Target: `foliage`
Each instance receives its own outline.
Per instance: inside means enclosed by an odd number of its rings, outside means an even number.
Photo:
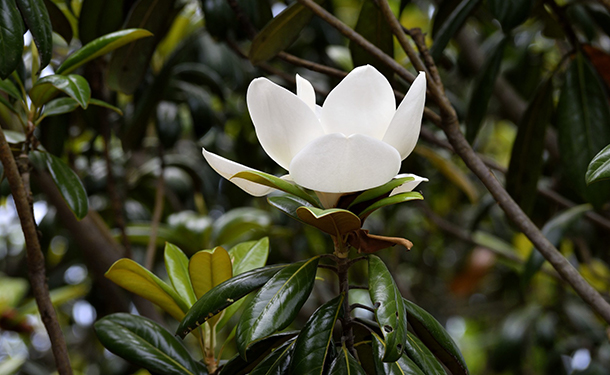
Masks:
[[[337,0],[313,1],[364,38],[334,28],[330,18],[320,19],[307,1],[233,0],[0,0],[0,126],[26,187],[46,261],[47,283],[66,340],[73,373],[94,374],[306,374],[518,374],[604,374],[610,366],[610,351],[604,323],[549,264],[520,228],[458,155],[461,149],[447,142],[431,83],[441,82],[467,140],[529,218],[594,289],[606,296],[610,291],[610,207],[609,8],[606,1],[389,0],[390,17],[396,17],[426,63],[426,73],[413,83],[418,70],[379,0]],[[348,194],[324,195],[285,177],[266,146],[247,89],[254,78],[267,76],[281,87],[322,105],[348,72],[369,63],[389,81],[398,102],[408,103],[429,84],[420,143],[385,183]],[[51,346],[30,287],[24,239],[7,175],[10,167],[0,163],[0,374],[39,374],[55,372]],[[206,164],[209,154],[252,166],[223,177],[263,186],[268,199],[249,197]],[[365,90],[359,94],[361,108],[379,98]],[[409,137],[391,132],[383,141],[393,146]],[[355,110],[345,116],[355,123],[364,117]],[[378,47],[381,57],[363,46],[365,40]],[[368,151],[360,148],[352,159],[357,160]]]

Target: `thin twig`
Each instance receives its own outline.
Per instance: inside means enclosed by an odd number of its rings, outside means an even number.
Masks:
[[[349,285],[349,289],[351,290],[354,289],[363,290],[367,290],[369,289],[368,286],[354,285]]]
[[[43,322],[50,338],[52,350],[55,358],[57,369],[60,375],[71,375],[72,371],[65,341],[53,306],[50,299],[46,276],[44,255],[41,250],[37,229],[29,202],[30,191],[29,186],[25,186],[14,158],[1,127],[0,128],[0,160],[4,167],[4,173],[9,183],[26,242],[26,247],[28,274],[33,293]]]
[[[350,311],[352,311],[357,308],[359,308],[375,313],[376,311],[375,309],[369,306],[358,303],[353,303],[355,304],[350,305]]]

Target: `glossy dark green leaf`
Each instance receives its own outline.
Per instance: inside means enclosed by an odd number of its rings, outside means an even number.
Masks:
[[[435,37],[434,42],[430,50],[431,55],[437,62],[440,58],[443,51],[451,39],[457,31],[464,23],[480,2],[480,0],[463,0],[453,11],[444,23],[443,23]]]
[[[44,3],[49,14],[53,31],[58,34],[70,45],[73,35],[72,27],[68,19],[55,3],[51,0],[44,0]]]
[[[505,33],[508,32],[525,21],[529,16],[534,2],[530,0],[488,0],[487,4],[488,4],[490,10],[494,16],[501,24]]]
[[[439,322],[433,316],[423,309],[412,302],[404,299],[404,304],[408,313],[407,316],[408,321],[414,331],[428,349],[455,375],[462,374],[467,375],[469,372],[465,361],[458,347],[451,337]]]
[[[43,0],[15,0],[25,22],[31,33],[39,53],[40,59],[40,69],[42,69],[50,63],[52,56],[53,41],[52,36],[52,26],[48,11],[47,10]]]
[[[288,373],[292,359],[294,346],[297,339],[292,339],[285,343],[280,347],[275,350],[255,367],[249,375],[283,375]]]
[[[178,79],[198,85],[208,87],[211,91],[222,99],[224,99],[224,88],[225,84],[219,74],[211,68],[203,63],[186,62],[176,65],[172,70],[172,74]]]
[[[389,271],[381,259],[374,255],[370,255],[368,260],[369,266],[369,293],[372,301],[376,307],[375,316],[384,336],[384,340],[387,344],[383,358],[383,362],[394,362],[398,360],[402,354],[407,337],[407,312],[404,305],[403,299],[398,288]]]
[[[510,38],[504,37],[494,48],[489,55],[476,79],[469,103],[465,120],[466,126],[466,139],[471,143],[473,143],[486,115],[490,97],[492,96],[496,80],[499,73],[505,48]]]
[[[415,200],[424,200],[423,196],[418,192],[410,192],[400,193],[377,201],[363,210],[358,216],[363,220],[369,215],[376,210],[383,207],[410,201]]]
[[[44,77],[37,81],[30,91],[29,95],[33,103],[39,107],[45,104],[55,97],[61,91],[77,101],[80,106],[86,109],[89,103],[91,95],[90,87],[86,79],[79,75],[67,75],[67,76],[55,74]]]
[[[5,79],[0,81],[0,91],[2,91],[6,93],[15,99],[20,100],[22,99],[22,94],[12,81],[8,79]]]
[[[342,311],[342,305],[345,298],[345,294],[341,294],[318,308],[309,319],[297,338],[294,350],[290,373],[296,375],[322,375],[324,371],[324,366],[330,354],[330,346],[334,345],[332,341],[334,327],[337,320]]]
[[[345,346],[343,346],[337,350],[339,352],[337,356],[331,365],[329,371],[329,375],[366,375],[366,373],[362,367],[354,357],[350,354]]]
[[[114,32],[100,37],[90,42],[72,54],[57,68],[56,73],[65,75],[73,71],[87,62],[110,52],[137,40],[153,36],[148,30],[134,28]]]
[[[395,178],[383,185],[378,187],[367,190],[358,195],[353,201],[349,204],[348,209],[355,205],[375,199],[389,193],[394,189],[399,186],[409,181],[415,180],[413,177],[403,177],[401,178]]]
[[[377,334],[373,333],[371,342],[373,350],[373,355],[376,371],[378,374],[391,375],[424,375],[435,374],[433,373],[428,373],[424,372],[409,358],[404,354],[395,362],[390,363],[382,361],[383,354],[386,349],[386,344]],[[444,370],[442,374],[445,374]]]
[[[111,110],[122,116],[123,114],[122,110],[110,104],[100,100],[92,98],[90,98],[89,103],[90,105],[94,105],[100,107],[106,108]]]
[[[286,265],[273,265],[243,273],[228,280],[220,284],[213,288],[195,303],[189,310],[184,318],[180,323],[175,334],[182,338],[209,319],[251,292],[259,288],[270,280],[273,275],[286,268]]]
[[[233,274],[238,275],[256,268],[262,267],[266,264],[269,253],[269,237],[265,237],[259,240],[241,243],[235,246],[228,251],[230,257],[233,263]]]
[[[277,196],[269,196],[267,199],[270,205],[275,207],[289,216],[296,220],[301,221],[297,214],[297,209],[302,206],[309,207],[313,207],[310,203],[302,199],[292,195],[281,195]]]
[[[83,44],[85,44],[103,35],[110,33],[119,29],[123,21],[123,0],[83,0],[79,17],[78,30],[79,28],[79,38]]]
[[[272,175],[258,171],[245,171],[237,173],[230,178],[242,178],[256,183],[274,188],[293,195],[305,200],[315,207],[319,207],[319,203],[311,196],[298,186],[292,183]]]
[[[555,247],[559,247],[561,241],[564,237],[567,231],[587,212],[592,210],[591,204],[583,204],[567,209],[550,220],[543,226],[542,233]],[[540,254],[538,250],[533,249],[524,267],[522,277],[522,282],[524,286],[527,286],[532,277],[537,273],[545,262],[545,258]]]
[[[254,368],[266,361],[269,356],[277,358],[277,355],[292,347],[294,343],[294,337],[299,333],[293,331],[272,335],[254,344],[247,349],[247,355],[248,361],[244,360],[238,353],[227,362],[222,368],[219,375],[239,375],[251,373]]]
[[[561,159],[565,175],[569,182],[576,191],[589,202],[598,207],[608,200],[610,196],[610,182],[602,182],[588,186],[586,184],[585,175],[592,158],[610,143],[610,111],[603,87],[593,67],[588,63],[583,55],[579,53],[567,69],[557,109],[557,116],[558,137]]]
[[[313,226],[330,235],[340,237],[348,233],[352,232],[361,228],[361,220],[354,214],[350,211],[342,209],[333,208],[329,209],[322,209],[314,207],[302,206],[297,209],[297,215],[303,222]]]
[[[79,103],[73,99],[69,97],[54,99],[45,104],[41,116],[41,118],[49,116],[53,116],[71,112],[79,107]]]
[[[357,23],[354,30],[380,49],[388,56],[394,56],[394,36],[389,24],[383,15],[375,0],[364,0]],[[358,66],[370,64],[376,67],[390,80],[393,76],[393,70],[388,67],[375,57],[354,42],[350,42],[350,50],[354,66]]]
[[[462,0],[444,0],[436,5],[434,14],[433,19],[433,25],[431,34],[434,40],[435,39],[439,31],[460,4]]]
[[[95,324],[96,333],[100,341],[108,350],[125,359],[154,373],[172,375],[182,375],[189,374],[194,375],[207,374],[205,367],[191,357],[186,348],[172,334],[156,323],[143,317],[122,313],[117,313],[98,320]]]
[[[246,349],[255,342],[267,336],[285,328],[292,322],[307,299],[313,288],[319,260],[318,256],[310,259],[289,265],[278,272],[255,294],[251,302],[245,309],[238,324],[236,334],[237,347],[241,356],[246,359]]]
[[[589,165],[585,176],[587,184],[610,179],[610,143],[596,155],[591,161]]]
[[[405,354],[427,375],[447,375],[443,367],[433,354],[423,343],[419,338],[410,332],[407,332],[407,338],[405,348]]]
[[[145,29],[151,32],[155,37],[142,39],[118,49],[112,54],[108,69],[108,85],[111,89],[132,95],[143,79],[156,46],[165,35],[176,14],[175,0],[139,0],[132,8],[123,28],[134,28]]]
[[[506,181],[506,189],[525,212],[530,213],[533,208],[537,194],[537,185],[541,172],[543,161],[544,141],[547,124],[551,121],[553,111],[552,80],[549,79],[542,84],[535,96],[528,106],[526,111],[521,120],[513,146]]]
[[[86,216],[88,212],[88,198],[84,187],[81,181],[74,171],[60,159],[53,155],[45,152],[46,160],[46,165],[51,176],[65,201],[75,215],[78,220],[80,220]]]
[[[24,43],[23,38],[24,29],[21,15],[15,4],[15,0],[0,0],[0,34],[0,79],[4,81],[17,67],[22,57]]]
[[[10,111],[16,114],[18,113],[17,111],[11,103],[2,96],[0,94],[0,103]]]
[[[156,119],[155,123],[158,136],[159,139],[165,149],[171,149],[181,136],[183,130],[179,112],[178,104],[170,101],[162,101],[157,104],[156,113]]]
[[[312,11],[296,1],[271,20],[256,36],[252,42],[249,53],[249,59],[255,65],[269,60],[288,47],[294,42],[302,30],[310,21],[313,16]],[[316,0],[319,4],[322,1]]]

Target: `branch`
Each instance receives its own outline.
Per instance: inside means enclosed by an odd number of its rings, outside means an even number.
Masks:
[[[24,235],[26,243],[28,275],[41,318],[49,335],[58,372],[62,375],[71,375],[72,371],[65,341],[53,306],[51,302],[47,283],[44,256],[41,250],[37,229],[29,202],[30,191],[29,186],[25,186],[14,158],[1,127],[0,128],[0,160],[4,167],[4,172],[9,183]]]

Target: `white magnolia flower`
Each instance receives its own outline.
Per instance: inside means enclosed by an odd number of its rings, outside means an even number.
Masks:
[[[309,81],[297,75],[297,95],[264,78],[258,78],[252,81],[247,91],[247,103],[257,136],[265,152],[278,164],[290,173],[285,177],[301,186],[316,191],[325,207],[332,207],[341,194],[365,190],[382,185],[397,177],[411,176],[415,179],[397,187],[391,195],[409,191],[427,179],[410,174],[397,176],[402,162],[413,150],[419,135],[425,100],[426,84],[425,73],[420,73],[397,109],[393,89],[385,77],[372,66],[367,65],[354,69],[330,92],[322,107],[316,105],[314,88]],[[203,155],[213,169],[251,195],[264,196],[274,189],[240,178],[232,178],[236,173],[254,170],[204,150]]]

